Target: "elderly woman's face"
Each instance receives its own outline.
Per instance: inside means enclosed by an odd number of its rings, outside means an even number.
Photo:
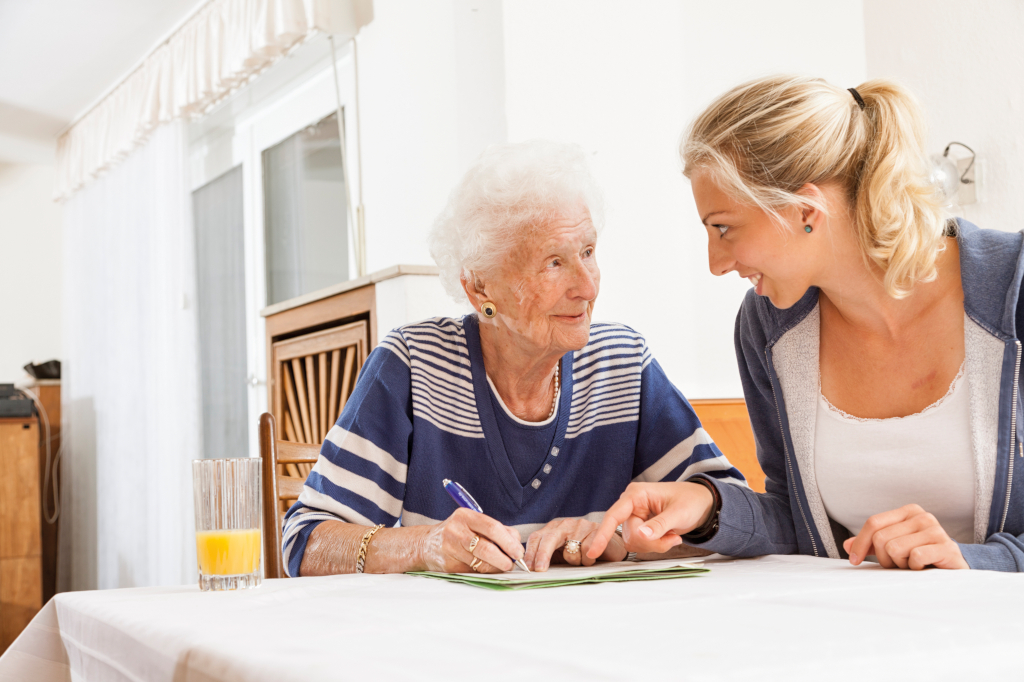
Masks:
[[[553,219],[532,232],[513,253],[486,288],[498,310],[497,322],[541,348],[547,348],[564,352],[583,348],[588,340],[593,306],[599,290],[600,274],[595,253],[597,234],[588,212],[584,210],[573,215]]]

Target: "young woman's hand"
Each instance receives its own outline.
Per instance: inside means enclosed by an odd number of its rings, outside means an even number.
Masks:
[[[711,513],[714,502],[713,494],[702,484],[686,482],[669,482],[665,483],[633,483],[628,486],[619,499],[606,513],[602,522],[587,553],[588,557],[595,559],[601,556],[619,524],[623,525],[623,537],[628,551],[663,553],[682,543],[682,535],[702,525]]]
[[[944,569],[970,569],[956,542],[951,539],[934,516],[914,503],[900,508],[871,516],[864,525],[858,535],[845,541],[843,545],[853,565],[860,565],[866,556],[874,554],[882,567],[919,570],[932,566]]]

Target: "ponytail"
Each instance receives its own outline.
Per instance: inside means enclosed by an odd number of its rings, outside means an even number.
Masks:
[[[885,271],[884,286],[890,295],[900,298],[908,294],[915,283],[933,281],[937,275],[936,260],[943,247],[942,237],[946,216],[934,187],[928,180],[928,169],[924,152],[924,127],[918,105],[912,95],[897,84],[884,80],[871,80],[857,88],[865,102],[865,115],[869,128],[867,142],[855,195],[854,213],[861,247],[866,256]]]

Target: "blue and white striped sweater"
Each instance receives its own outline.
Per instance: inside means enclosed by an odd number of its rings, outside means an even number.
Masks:
[[[555,517],[586,517],[597,521],[631,481],[681,480],[700,473],[745,486],[745,481],[709,438],[684,396],[672,385],[638,333],[620,324],[592,324],[589,342],[582,350],[566,354],[562,360],[562,386],[552,447],[532,480],[525,486],[519,482],[501,440],[484,371],[476,317],[438,318],[404,326],[388,334],[368,358],[354,391],[336,425],[331,429],[299,499],[286,516],[283,546],[288,575],[298,575],[307,540],[319,521],[338,520],[364,525],[418,525],[439,523],[456,509],[440,483],[445,477],[458,481],[472,493],[489,516],[518,529],[523,538]]]

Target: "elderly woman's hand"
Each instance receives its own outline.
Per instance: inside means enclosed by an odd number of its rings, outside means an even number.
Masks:
[[[455,511],[449,518],[437,525],[429,526],[420,543],[421,564],[429,571],[450,573],[476,571],[482,573],[497,573],[511,570],[514,564],[510,557],[517,559],[522,558],[524,552],[520,536],[516,529],[507,527],[490,517],[477,512],[462,508]]]
[[[586,555],[593,541],[598,525],[581,518],[556,518],[529,536],[526,549],[525,562],[531,571],[546,571],[558,552],[566,564],[577,565],[591,566],[598,560],[619,561],[624,559],[627,553],[621,537],[615,535],[608,543],[603,553],[598,558],[591,558]],[[567,541],[580,541],[580,545],[574,553],[567,551],[565,547]]]

